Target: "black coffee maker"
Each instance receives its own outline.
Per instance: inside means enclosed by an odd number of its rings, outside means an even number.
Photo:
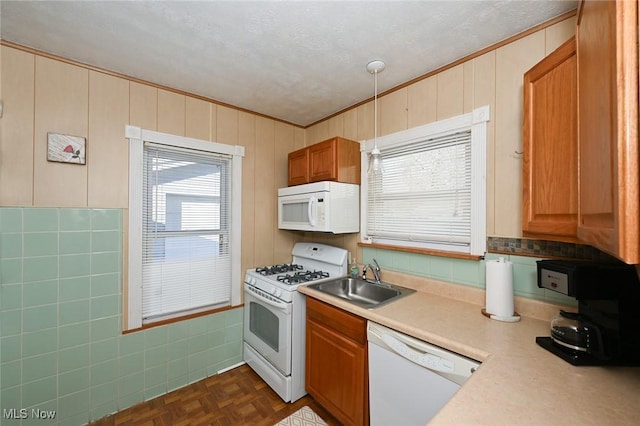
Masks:
[[[574,365],[640,365],[640,281],[634,266],[618,263],[605,263],[585,261],[542,260],[537,262],[538,287],[552,290],[578,299],[578,312],[561,311],[559,315],[551,321],[550,336],[536,337],[536,343]]]

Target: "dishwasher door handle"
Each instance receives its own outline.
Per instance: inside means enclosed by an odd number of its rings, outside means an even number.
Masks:
[[[446,373],[454,373],[455,369],[455,364],[450,360],[445,359],[439,356],[431,354],[427,352],[422,352],[414,349],[392,336],[383,332],[379,337],[381,338],[383,342],[399,355],[421,366],[437,372]]]

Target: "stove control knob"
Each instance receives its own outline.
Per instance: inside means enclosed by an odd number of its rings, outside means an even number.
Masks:
[[[254,277],[249,276],[247,281],[248,281],[249,284],[254,285],[256,284],[256,278]]]
[[[282,295],[282,291],[283,290],[275,288],[277,289],[274,289],[274,294],[275,296],[280,298]]]

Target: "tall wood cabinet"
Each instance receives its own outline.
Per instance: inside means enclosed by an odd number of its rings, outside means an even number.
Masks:
[[[306,391],[344,425],[368,425],[368,376],[366,326],[365,319],[307,296],[306,349]]]
[[[288,154],[288,186],[321,181],[335,181],[356,184],[360,184],[360,146],[358,142],[338,137],[334,137]]]
[[[632,264],[640,263],[639,208],[638,91],[638,1],[601,1],[589,0],[581,2],[578,13],[577,38],[579,171],[579,198],[577,235],[581,240]]]
[[[575,38],[571,38],[557,49],[524,74],[523,192],[522,227],[524,236],[567,241],[577,241],[578,187],[577,116],[577,94],[576,45]]]

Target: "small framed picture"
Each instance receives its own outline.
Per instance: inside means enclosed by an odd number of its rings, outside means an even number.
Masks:
[[[86,138],[74,136],[52,133],[48,133],[48,144],[47,159],[48,161],[59,162],[83,165],[86,164]]]

